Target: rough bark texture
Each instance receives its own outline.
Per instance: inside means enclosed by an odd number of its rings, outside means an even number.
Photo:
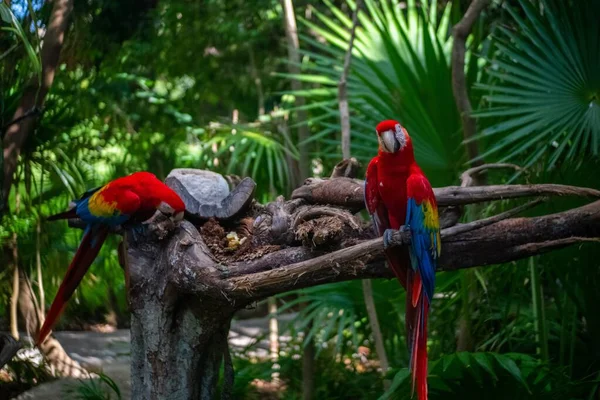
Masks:
[[[383,261],[383,240],[375,238],[369,225],[352,214],[360,207],[341,200],[362,195],[362,186],[351,178],[340,178],[306,182],[313,194],[320,190],[317,186],[337,181],[352,183],[339,185],[331,198],[319,197],[318,204],[301,197],[287,201],[282,198],[265,206],[255,205],[239,215],[238,219],[219,223],[214,218],[197,225],[185,220],[177,227],[159,214],[154,219],[147,234],[137,242],[129,242],[126,258],[130,274],[130,299],[132,315],[132,392],[135,399],[211,399],[216,396],[219,371],[224,359],[227,373],[225,396],[234,379],[227,348],[227,334],[233,313],[253,302],[285,291],[345,280],[369,278],[393,278]],[[600,201],[560,213],[532,218],[512,218],[515,214],[540,202],[535,200],[500,215],[466,224],[449,226],[442,231],[442,254],[438,269],[451,270],[510,261],[600,237]],[[469,188],[441,188],[436,191],[440,204],[462,204],[502,197],[501,192],[513,197],[543,194],[568,194],[600,197],[600,193],[589,189],[557,186],[533,185],[514,190],[512,186]],[[411,241],[410,232],[396,232],[391,245],[406,245]],[[333,175],[338,176],[352,170],[347,159]],[[334,207],[336,200],[347,207]]]
[[[227,336],[234,309],[223,295],[211,287],[210,281],[219,273],[213,259],[209,256],[210,251],[199,238],[199,233],[190,222],[184,222],[174,235],[166,240],[150,239],[146,242],[129,244],[129,256],[132,348],[132,399],[214,399],[220,369],[227,347]],[[200,297],[192,294],[198,288],[190,284],[205,281],[205,296]]]

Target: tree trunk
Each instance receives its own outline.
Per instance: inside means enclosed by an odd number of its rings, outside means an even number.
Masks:
[[[10,325],[11,335],[17,340],[19,340],[18,324],[17,317],[17,310],[19,294],[19,273],[18,262],[15,255],[17,251],[16,242],[16,233],[12,241],[13,247],[13,276],[12,291],[10,307]]]
[[[279,375],[280,377],[278,361],[279,363],[279,326],[276,314],[278,309],[276,297],[269,297],[268,302],[268,311],[271,316],[269,319],[269,342],[270,358],[273,365],[273,372],[271,375],[272,383],[279,384]]]
[[[128,246],[128,260],[130,276],[132,385],[132,399],[192,399],[211,400],[215,398],[221,365],[228,355],[228,332],[234,310],[225,297],[196,296],[178,290],[174,282],[184,282],[193,276],[174,276],[172,269],[172,254],[179,254],[174,251],[165,251],[165,243],[161,242],[150,245],[130,242]],[[183,246],[179,251],[188,252],[192,243],[199,247],[192,265],[208,270],[213,268],[214,262],[206,255],[210,252],[197,242],[198,232],[191,224],[186,224],[181,232],[183,239],[168,241],[168,247]],[[195,271],[190,270],[182,272],[195,275]]]
[[[302,365],[302,374],[303,400],[311,400],[315,398],[315,364],[316,354],[315,345],[313,340],[309,340],[305,345],[303,352]],[[306,328],[307,334],[313,326],[311,322]]]
[[[4,209],[13,181],[13,175],[16,170],[19,154],[27,138],[33,131],[36,125],[36,119],[31,117],[20,119],[36,108],[41,108],[44,104],[45,98],[53,82],[68,23],[68,19],[73,5],[73,0],[54,0],[50,18],[44,38],[41,53],[42,70],[41,85],[37,77],[33,78],[30,85],[25,91],[18,107],[13,116],[13,121],[19,120],[18,124],[14,123],[7,128],[3,143],[3,155],[4,163],[3,170],[2,201],[0,205],[0,209]]]
[[[469,140],[476,134],[476,120],[471,116],[472,108],[469,97],[465,71],[466,40],[471,31],[474,24],[485,7],[489,4],[489,0],[473,0],[464,16],[455,26],[452,32],[454,40],[452,52],[452,81],[453,93],[458,110],[461,115],[466,151],[468,157],[474,167],[482,165],[482,160],[471,161],[479,156],[478,142]],[[473,344],[471,326],[472,301],[477,295],[477,286],[470,283],[476,281],[472,271],[462,271],[463,290],[468,290],[468,294],[463,298],[462,313],[458,323],[457,342],[457,351],[473,351]],[[477,175],[473,178],[475,186],[485,184],[485,175]],[[481,207],[475,205],[471,211],[476,215],[480,214]]]
[[[289,59],[288,69],[291,74],[299,74],[301,71],[300,65],[301,61],[299,50],[299,42],[294,8],[292,0],[283,0],[286,37],[288,42],[288,61]],[[305,109],[296,111],[298,127],[298,149],[300,154],[299,159],[300,183],[310,175],[310,160],[309,155],[310,149],[306,141],[309,137],[309,131],[308,127],[305,123],[307,116]],[[296,79],[291,79],[292,91],[298,91],[302,89],[302,85],[300,81]],[[295,106],[300,107],[305,106],[305,99],[301,96],[297,96]]]

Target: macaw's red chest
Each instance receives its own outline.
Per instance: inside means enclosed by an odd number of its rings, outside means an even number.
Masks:
[[[384,155],[379,161],[378,172],[378,188],[379,194],[388,212],[389,221],[391,229],[399,229],[405,222],[407,210],[407,180],[409,176],[409,167],[405,165],[396,157]]]

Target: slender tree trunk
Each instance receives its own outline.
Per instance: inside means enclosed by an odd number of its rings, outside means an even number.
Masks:
[[[283,4],[285,23],[285,28],[288,45],[288,69],[291,74],[298,74],[301,72],[301,60],[299,50],[299,42],[294,8],[292,0],[282,0]],[[300,183],[310,175],[310,149],[306,141],[309,137],[309,130],[307,125],[303,124],[307,118],[306,111],[302,110],[296,111],[298,127],[298,147],[300,155],[299,160]],[[300,81],[296,79],[291,79],[292,91],[298,91],[302,89],[302,85]],[[296,99],[296,106],[301,107],[305,105],[305,98],[299,95]]]
[[[41,315],[45,315],[45,294],[43,282],[43,276],[41,258],[41,222],[38,218],[36,229],[36,268],[37,278],[38,292],[40,311]]]
[[[298,141],[299,159],[297,163],[288,156],[288,163],[295,179],[291,186],[296,187],[310,175],[309,154],[310,148],[305,142],[309,137],[309,133],[308,126],[302,123],[308,118],[305,110],[299,110],[296,112],[298,127]],[[298,74],[302,71],[300,67],[301,63],[299,49],[299,42],[294,8],[292,0],[282,0],[282,4],[284,11],[284,23],[286,33],[288,54],[288,69],[291,74]],[[312,341],[306,344],[303,353],[303,372],[304,400],[312,399],[314,390],[314,345]],[[302,89],[302,85],[300,81],[296,79],[291,79],[291,86],[293,91],[298,91]],[[305,101],[304,97],[300,96],[296,98],[296,106],[301,107],[305,105]],[[289,142],[289,129],[287,126],[287,121],[284,121],[283,131]]]
[[[10,323],[11,335],[17,340],[19,340],[18,324],[17,317],[17,310],[19,294],[19,274],[16,237],[16,234],[15,234],[12,241],[13,251],[13,276],[12,291],[10,309]]]
[[[288,45],[288,69],[291,74],[298,74],[301,72],[301,62],[299,50],[299,42],[294,8],[292,0],[282,0],[283,4],[285,20],[285,28]],[[310,148],[305,142],[309,137],[309,133],[308,126],[302,123],[307,119],[306,111],[302,110],[296,111],[298,127],[298,142],[299,158],[298,167],[299,173],[297,185],[306,179],[310,174],[309,155]],[[316,354],[313,340],[312,339],[305,343],[302,360],[303,364],[302,374],[303,384],[303,400],[312,400],[314,397],[314,386],[315,360]],[[291,79],[292,91],[298,91],[302,89],[302,85],[300,81],[296,79]],[[296,106],[301,107],[305,105],[305,98],[299,95],[296,99]]]
[[[279,368],[278,364],[279,358],[279,328],[278,321],[276,315],[278,309],[276,300],[273,296],[268,299],[268,311],[271,316],[269,319],[269,332],[270,354],[270,358],[273,365],[272,382],[276,384],[279,383],[279,379],[280,373],[278,372]]]
[[[19,294],[19,264],[18,241],[17,233],[13,233],[11,244],[11,255],[13,267],[13,278],[11,302],[10,313],[10,323],[11,333],[14,338],[18,340],[19,338],[17,315]],[[15,213],[18,215],[20,208],[21,199],[19,191],[17,192],[15,198]]]
[[[474,24],[485,7],[489,4],[489,0],[473,0],[462,19],[454,27],[452,33],[454,38],[451,61],[452,65],[452,81],[453,93],[458,110],[461,115],[464,139],[468,158],[472,160],[479,156],[478,142],[469,140],[476,134],[476,120],[471,116],[472,110],[466,79],[465,67],[466,40],[471,31]],[[457,351],[471,351],[473,347],[470,318],[472,301],[477,296],[476,285],[472,284],[475,280],[474,271],[462,271],[463,290],[468,290],[468,294],[463,301],[461,316],[458,323]],[[479,174],[474,177],[474,185],[485,185],[484,175]],[[472,166],[478,166],[483,164],[482,160],[471,162]],[[480,207],[475,206],[471,214],[479,214]]]
[[[73,4],[73,0],[54,0],[50,18],[44,38],[41,51],[42,73],[41,85],[37,77],[33,78],[30,84],[24,93],[20,103],[16,110],[12,120],[16,120],[24,116],[33,109],[43,107],[46,96],[53,82],[56,70],[58,66],[59,58],[68,24],[68,20]],[[3,203],[7,201],[13,182],[13,176],[17,166],[19,154],[27,138],[34,130],[37,120],[30,117],[8,126],[3,142],[3,197]]]
[[[303,400],[311,400],[315,398],[315,367],[316,351],[314,341],[312,339],[306,343],[303,351],[302,368],[303,390]],[[306,329],[308,333],[312,328],[312,324],[309,324]]]
[[[249,54],[250,66],[251,74],[255,83],[257,93],[258,111],[258,116],[263,116],[265,113],[265,102],[264,95],[261,78],[257,66],[253,48],[250,45],[249,50]]]

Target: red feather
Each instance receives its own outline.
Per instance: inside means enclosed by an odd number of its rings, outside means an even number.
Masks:
[[[36,340],[36,346],[44,341],[54,326],[69,300],[82,279],[99,252],[108,234],[109,230],[108,226],[102,226],[92,227],[85,233],[83,238],[61,284]]]

